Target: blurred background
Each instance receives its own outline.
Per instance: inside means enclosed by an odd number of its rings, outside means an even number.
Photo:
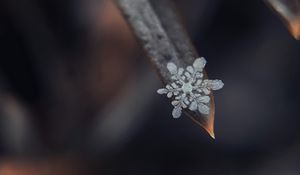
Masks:
[[[25,1],[11,0],[0,0],[0,171],[0,175],[46,175],[125,174],[138,175],[183,174],[194,175],[198,174],[213,175],[218,174],[275,175],[279,174],[292,175],[300,174],[300,108],[299,104],[300,94],[300,42],[294,39],[278,17],[262,0],[241,1],[237,0],[196,0],[174,1],[192,40],[201,56],[206,57],[208,62],[206,70],[212,79],[218,78],[224,81],[225,85],[223,89],[215,93],[216,109],[215,128],[216,140],[212,139],[203,129],[184,116],[179,119],[173,119],[171,115],[172,107],[166,98],[155,93],[162,84],[119,11],[111,0],[29,0]]]

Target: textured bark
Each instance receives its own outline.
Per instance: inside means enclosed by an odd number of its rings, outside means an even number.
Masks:
[[[168,62],[174,62],[177,66],[185,68],[187,65],[191,65],[198,55],[187,34],[176,13],[175,12],[173,4],[168,0],[116,0],[117,4],[131,27],[135,35],[141,43],[145,51],[161,77],[164,83],[170,82],[170,75],[166,66]],[[211,96],[210,112],[209,116],[201,116],[201,114],[197,112],[185,111],[186,114],[194,121],[205,128],[214,139],[213,122],[214,124],[214,101],[212,93]]]

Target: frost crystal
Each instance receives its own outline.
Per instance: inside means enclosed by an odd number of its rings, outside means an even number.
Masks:
[[[201,113],[205,115],[209,114],[210,109],[209,105],[210,99],[209,95],[211,92],[211,90],[217,90],[221,89],[224,85],[221,80],[211,80],[203,79],[203,70],[205,66],[206,62],[205,58],[201,57],[196,59],[193,64],[193,66],[189,66],[185,69],[181,68],[177,68],[177,67],[174,63],[170,62],[166,65],[171,75],[171,79],[174,80],[164,88],[156,90],[158,94],[167,94],[167,97],[170,98],[174,96],[174,100],[171,102],[174,107],[172,114],[174,118],[180,118],[183,108],[187,108],[192,111],[197,111],[197,110]]]

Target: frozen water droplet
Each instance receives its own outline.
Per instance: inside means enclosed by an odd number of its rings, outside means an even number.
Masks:
[[[208,96],[200,96],[200,98],[199,96],[197,100],[202,103],[208,103],[210,101],[210,97]]]
[[[217,90],[221,89],[224,85],[224,83],[220,80],[213,80],[211,83],[211,89],[213,90]]]
[[[167,68],[171,74],[177,74],[177,66],[173,63],[171,62],[167,64]]]
[[[197,104],[194,100],[190,105],[189,109],[192,111],[198,110],[197,109]]]
[[[178,70],[178,74],[181,75],[183,74],[184,70],[183,68],[179,68]]]
[[[170,103],[174,106],[177,106],[179,103],[179,101],[175,100]]]
[[[181,116],[182,112],[182,111],[181,107],[175,107],[172,112],[173,118],[179,118]]]
[[[194,68],[192,66],[188,66],[187,69],[187,71],[191,72],[189,73],[194,73]]]
[[[201,113],[206,115],[209,114],[209,110],[210,110],[208,106],[204,104],[200,103],[198,105],[198,111]]]
[[[169,91],[167,89],[163,88],[162,89],[158,89],[157,92],[159,94],[165,94]]]
[[[198,58],[194,61],[193,66],[194,67],[196,71],[202,72],[204,67],[205,67],[206,61],[204,58],[205,57],[200,57],[202,58]]]

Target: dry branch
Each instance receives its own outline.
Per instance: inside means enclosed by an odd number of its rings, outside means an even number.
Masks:
[[[156,68],[164,83],[170,82],[170,76],[166,66],[168,62],[173,62],[180,67],[185,67],[192,64],[194,60],[199,56],[191,43],[189,38],[175,11],[172,3],[168,0],[116,0],[117,4],[121,10],[125,18],[133,30],[135,35],[142,44],[144,49],[154,66]],[[210,112],[209,116],[201,116],[201,114],[197,112],[185,111],[186,114],[194,121],[206,129],[210,135],[214,138],[213,124],[214,122],[214,104],[213,95],[211,94]]]

